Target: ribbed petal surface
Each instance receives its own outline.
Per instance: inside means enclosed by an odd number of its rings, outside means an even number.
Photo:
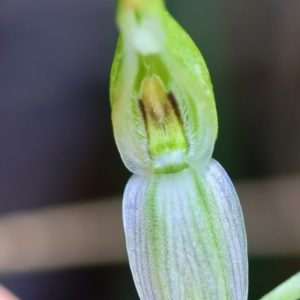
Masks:
[[[201,171],[189,168],[175,174],[165,175],[155,175],[148,177],[133,175],[126,186],[123,205],[123,214],[128,255],[133,276],[141,300],[219,300],[234,299],[243,300],[247,298],[248,271],[246,239],[243,218],[238,198],[234,188],[228,176],[222,167],[215,160],[211,160],[207,168]]]

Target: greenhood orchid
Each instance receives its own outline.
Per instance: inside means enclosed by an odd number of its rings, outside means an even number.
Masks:
[[[123,216],[129,262],[138,294],[142,300],[168,300],[233,299],[242,300],[247,298],[248,275],[247,248],[243,218],[238,198],[230,179],[220,164],[211,158],[218,130],[217,117],[212,86],[207,68],[199,51],[189,36],[167,12],[162,0],[120,0],[118,4],[117,19],[120,35],[112,68],[110,90],[113,126],[116,143],[125,165],[134,174],[126,186],[123,203]]]

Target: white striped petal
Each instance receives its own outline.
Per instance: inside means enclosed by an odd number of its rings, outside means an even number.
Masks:
[[[199,300],[203,299],[220,300],[232,299],[243,300],[247,298],[248,271],[246,239],[243,218],[238,198],[234,188],[228,176],[219,163],[212,159],[205,170],[199,171],[190,167],[176,174],[147,176],[133,175],[126,187],[123,205],[123,216],[128,254],[133,277],[141,300]]]

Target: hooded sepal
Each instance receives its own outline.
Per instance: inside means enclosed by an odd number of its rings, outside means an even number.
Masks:
[[[190,37],[172,17],[167,12],[162,0],[123,0],[119,2],[117,21],[120,31],[120,35],[111,72],[110,93],[114,134],[118,148],[124,163],[129,170],[136,174],[177,172],[187,166],[201,161],[202,165],[206,165],[211,156],[217,135],[217,117],[211,81],[203,57]],[[156,86],[165,93],[164,97],[153,99],[159,92],[153,94],[147,110],[143,111],[141,104],[145,104],[145,85],[154,80],[159,83],[160,87]],[[183,142],[178,146],[173,136],[182,135]],[[179,120],[180,128],[176,126],[169,126],[172,130],[163,130],[170,124],[174,125]],[[156,124],[149,124],[148,120],[153,115],[156,119]],[[167,102],[171,109],[171,114],[167,114],[170,110],[162,110]],[[158,137],[165,134],[167,143]],[[156,147],[152,152],[153,141]],[[171,161],[164,159],[171,157]]]

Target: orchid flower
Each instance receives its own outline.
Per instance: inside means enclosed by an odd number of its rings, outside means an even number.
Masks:
[[[248,281],[247,245],[242,213],[237,194],[228,176],[219,163],[211,158],[218,130],[216,109],[210,76],[202,56],[190,37],[168,13],[162,0],[119,0],[117,11],[117,22],[120,34],[111,72],[110,92],[114,135],[118,149],[125,165],[133,174],[126,187],[123,202],[123,216],[127,250],[132,274],[140,299],[145,300],[168,300],[233,299],[242,300],[247,298]]]

